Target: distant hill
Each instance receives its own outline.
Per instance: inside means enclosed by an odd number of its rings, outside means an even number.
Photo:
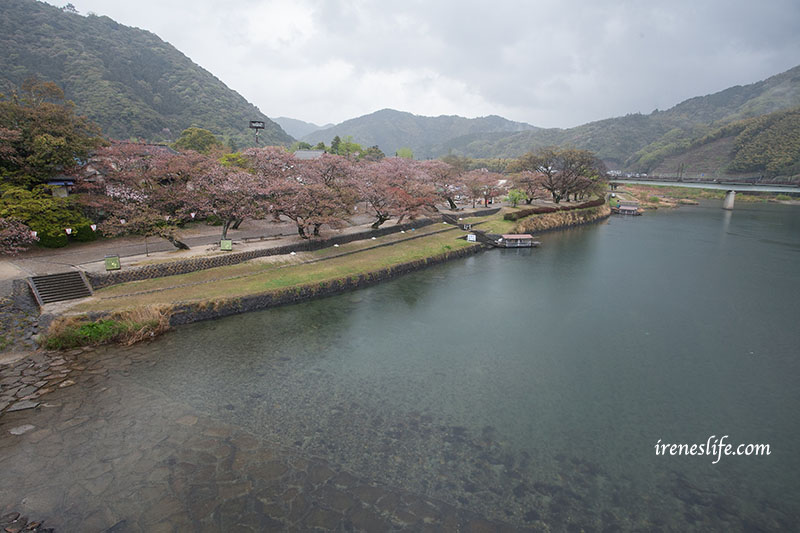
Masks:
[[[316,131],[334,126],[333,124],[328,124],[321,126],[300,120],[287,117],[277,117],[271,119],[276,123],[282,127],[284,131],[293,137],[299,139]]]
[[[287,144],[294,140],[254,106],[210,73],[194,63],[179,51],[150,32],[121,25],[106,16],[84,16],[31,0],[1,0],[0,5],[0,92],[8,93],[31,75],[57,83],[76,104],[79,112],[86,115],[100,126],[106,136],[121,139],[136,138],[154,141],[175,140],[182,130],[193,125],[207,129],[239,148],[253,144],[254,136],[248,128],[248,120],[263,120],[267,126],[261,134],[261,143]]]
[[[592,150],[608,163],[609,167],[647,172],[656,168],[668,157],[688,149],[693,142],[725,125],[739,120],[800,106],[800,65],[785,72],[753,84],[733,87],[720,92],[687,100],[666,111],[655,111],[649,115],[633,114],[594,122],[568,129],[539,129],[509,134],[491,134],[475,133],[443,140],[430,151],[437,156],[449,153],[474,157],[516,157],[538,147],[554,144]]]
[[[328,145],[337,134],[340,138],[352,135],[353,141],[364,146],[379,146],[383,152],[389,155],[404,147],[411,148],[416,158],[428,158],[443,155],[434,148],[445,140],[471,134],[485,134],[495,132],[515,132],[537,130],[534,126],[518,122],[514,122],[498,116],[489,116],[472,119],[456,116],[425,117],[390,109],[385,109],[343,122],[332,127],[313,132],[302,137],[302,140],[314,144],[323,141]]]

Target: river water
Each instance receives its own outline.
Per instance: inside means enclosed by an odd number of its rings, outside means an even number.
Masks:
[[[150,344],[127,350],[109,349],[82,355],[78,362],[96,374],[56,394],[51,406],[23,418],[40,429],[38,438],[0,436],[0,450],[10,461],[0,500],[69,528],[89,523],[126,530],[181,529],[225,529],[227,524],[250,524],[253,529],[319,526],[334,529],[445,529],[477,523],[489,528],[620,531],[635,530],[788,530],[800,521],[800,358],[800,207],[739,203],[731,213],[712,203],[632,218],[615,217],[596,225],[541,235],[542,247],[534,250],[494,250],[407,276],[390,283],[318,301],[183,327]],[[656,453],[656,444],[705,444],[723,436],[729,444],[769,444],[770,456],[673,456]],[[309,462],[331,473],[319,478]]]

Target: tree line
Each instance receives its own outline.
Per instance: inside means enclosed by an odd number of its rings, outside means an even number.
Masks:
[[[183,248],[177,230],[189,221],[206,219],[220,222],[222,239],[244,219],[291,219],[300,238],[318,237],[323,226],[335,229],[345,226],[361,205],[373,219],[373,229],[391,220],[400,222],[433,213],[443,206],[457,210],[459,201],[486,205],[505,193],[514,205],[546,196],[555,202],[576,200],[595,193],[602,194],[603,164],[590,153],[582,150],[551,148],[538,150],[508,164],[505,173],[470,166],[475,162],[457,157],[424,161],[401,157],[386,157],[375,147],[364,150],[347,139],[332,143],[338,153],[325,153],[314,159],[299,159],[284,147],[253,148],[233,153],[211,133],[198,128],[187,128],[173,146],[103,141],[96,127],[76,114],[55,85],[36,82],[0,102],[0,250],[14,254],[37,240],[50,247],[67,244],[66,228],[73,230],[70,239],[91,240],[98,234],[111,237],[125,234],[158,235]],[[55,176],[75,181],[74,193],[66,199],[52,196],[46,180]]]

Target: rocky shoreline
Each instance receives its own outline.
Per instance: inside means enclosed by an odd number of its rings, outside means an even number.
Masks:
[[[30,520],[29,517],[20,515],[18,512],[11,512],[0,517],[0,531],[8,533],[33,532],[44,533],[52,533],[55,531],[53,528],[45,527],[43,521]]]
[[[65,353],[42,351],[33,353],[28,356],[10,363],[0,365],[0,415],[6,412],[13,412],[37,408],[41,403],[41,397],[56,389],[61,389],[74,385],[75,381],[69,378],[70,372],[84,370],[85,368],[71,364],[77,355],[94,350],[90,347],[70,351]]]

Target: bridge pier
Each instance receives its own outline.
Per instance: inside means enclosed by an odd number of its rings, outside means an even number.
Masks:
[[[734,203],[736,191],[732,190],[727,191],[727,192],[723,202],[723,209],[730,210],[734,210]]]

